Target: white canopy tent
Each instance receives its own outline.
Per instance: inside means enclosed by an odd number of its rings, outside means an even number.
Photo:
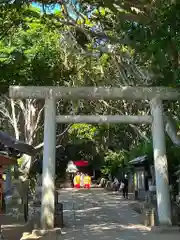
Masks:
[[[72,162],[74,161],[70,161],[67,166],[66,172],[71,173],[75,173],[79,170],[78,169],[74,163]]]

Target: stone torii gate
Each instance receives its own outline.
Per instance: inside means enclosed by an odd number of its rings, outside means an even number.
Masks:
[[[78,123],[136,123],[140,124],[143,123],[152,124],[153,147],[154,151],[154,159],[156,183],[158,214],[159,221],[161,225],[171,225],[171,209],[168,176],[168,170],[166,154],[163,111],[162,100],[176,100],[180,98],[180,91],[177,89],[162,87],[124,87],[120,88],[108,87],[80,87],[76,88],[68,87],[56,87],[16,86],[10,86],[9,93],[10,98],[19,99],[45,99],[44,138],[43,167],[42,199],[41,220],[42,229],[54,228],[54,214],[55,208],[54,203],[55,197],[54,193],[55,187],[55,169],[56,129],[56,123],[67,123],[71,122]],[[127,116],[115,115],[101,116],[95,115],[88,116],[84,115],[74,116],[71,115],[67,116],[56,116],[56,99],[76,100],[74,99],[88,99],[92,100],[105,99],[147,100],[149,100],[151,109],[151,115],[139,116]]]

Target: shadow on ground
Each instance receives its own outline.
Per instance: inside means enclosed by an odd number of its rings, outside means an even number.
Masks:
[[[64,229],[64,233],[63,240],[71,240],[75,239],[82,240],[95,240],[99,239],[104,240],[122,240],[139,239],[137,240],[146,239],[161,239],[165,240],[173,237],[174,240],[179,239],[180,235],[165,235],[161,234],[158,236],[150,232],[150,228],[148,228],[140,224],[140,215],[132,210],[129,206],[132,201],[123,200],[119,194],[110,194],[102,190],[98,190],[92,189],[93,190],[65,191],[60,192],[60,198],[64,205],[64,219],[67,227]]]
[[[180,234],[155,234],[149,231],[150,229],[140,224],[140,215],[132,210],[129,205],[133,202],[129,200],[123,200],[119,194],[110,194],[101,189],[81,190],[76,191],[71,189],[66,190],[62,189],[59,192],[59,201],[63,203],[65,228],[63,230],[63,237],[62,235],[55,238],[45,237],[40,239],[63,240],[117,240],[140,240],[144,239],[149,240],[151,239],[166,240],[173,238],[173,240],[179,240]],[[24,225],[14,220],[14,223],[11,218],[0,218],[0,223],[4,225],[4,232],[7,240],[18,240],[22,237],[22,232],[29,232],[29,226]]]
[[[22,221],[10,216],[0,215],[0,224],[1,226],[4,239],[11,240],[19,240],[24,232],[31,232],[32,230],[30,225],[26,224]]]

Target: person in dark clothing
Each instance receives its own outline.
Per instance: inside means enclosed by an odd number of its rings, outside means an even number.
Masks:
[[[72,189],[74,186],[74,174],[73,172],[70,176],[71,184]]]
[[[122,182],[124,183],[123,192],[123,197],[126,199],[128,199],[128,181],[127,176],[126,174]]]
[[[145,180],[145,190],[146,192],[149,191],[149,179],[151,179],[147,176],[146,175],[144,182]]]

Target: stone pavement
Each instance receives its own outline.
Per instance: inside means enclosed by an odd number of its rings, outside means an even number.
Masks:
[[[64,217],[65,227],[63,230],[63,236],[58,237],[58,240],[75,240],[73,239],[82,240],[136,240],[147,239],[169,240],[171,237],[175,240],[180,238],[180,233],[173,234],[151,233],[150,229],[140,224],[140,216],[132,210],[129,206],[129,200],[123,200],[119,194],[118,195],[98,189],[84,190],[84,189],[76,191],[68,189],[60,190],[59,201],[63,203],[64,209]]]

